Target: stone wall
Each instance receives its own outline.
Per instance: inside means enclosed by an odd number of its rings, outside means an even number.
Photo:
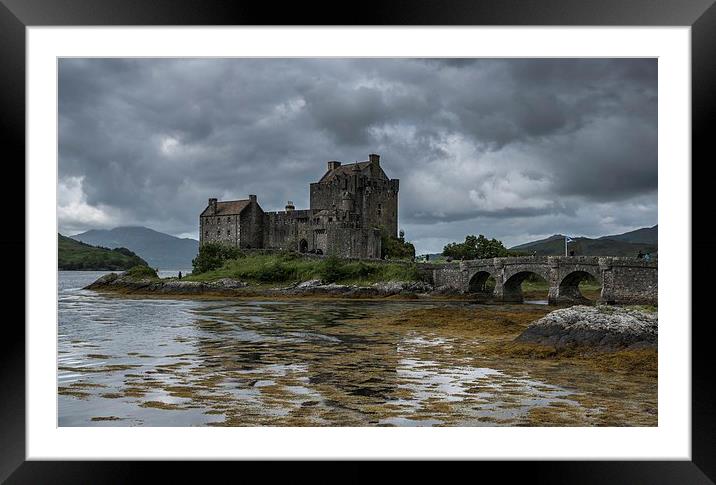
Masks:
[[[200,217],[200,244],[211,243],[221,243],[233,246],[237,246],[240,236],[241,228],[239,215],[226,215],[224,216],[208,216]]]
[[[390,180],[372,179],[365,182],[368,184],[363,190],[361,197],[361,206],[360,211],[365,221],[366,227],[384,227],[391,236],[398,237],[398,200],[399,180]]]
[[[601,299],[607,303],[656,304],[658,300],[658,274],[657,263],[628,258],[601,258],[600,262],[604,283]]]
[[[345,221],[339,220],[344,211],[322,211],[315,213],[311,210],[296,210],[288,212],[269,212],[265,214],[264,232],[265,248],[286,249],[311,253],[317,251],[324,255],[333,254],[345,258],[379,258],[381,249],[380,234],[372,229],[361,227],[360,223],[349,219]]]
[[[379,231],[369,228],[357,228],[340,224],[328,224],[325,229],[326,247],[323,251],[324,254],[333,254],[340,257],[375,258],[380,258],[381,248],[381,241]]]
[[[295,210],[291,211],[266,212],[264,218],[264,247],[269,248],[299,250],[298,243],[307,231],[310,218],[310,210]],[[314,247],[309,247],[310,251]]]
[[[310,184],[310,206],[312,211],[329,210],[339,210],[358,213],[365,227],[384,227],[389,233],[397,237],[398,233],[398,199],[399,183],[398,179],[390,180],[385,180],[377,178],[370,178],[357,173],[352,175],[338,175],[328,182]]]
[[[264,212],[258,204],[256,200],[256,196],[251,195],[249,204],[241,213],[240,223],[241,221],[239,245],[243,248],[259,248],[263,247],[263,232]]]
[[[548,281],[549,291],[548,300],[552,304],[585,302],[584,298],[579,291],[579,283],[592,277],[603,285],[599,302],[625,304],[658,304],[658,265],[657,261],[647,262],[633,258],[593,257],[522,257],[518,258],[502,258],[448,263],[436,265],[419,263],[418,267],[425,280],[437,287],[444,287],[468,293],[481,285],[471,285],[471,281],[483,282],[490,276],[495,279],[494,298],[503,301],[522,301],[521,283],[531,274],[536,274]]]

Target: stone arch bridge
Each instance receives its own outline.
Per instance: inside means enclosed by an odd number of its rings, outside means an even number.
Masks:
[[[550,304],[586,302],[578,287],[580,282],[591,277],[597,280],[603,287],[598,303],[621,304],[657,304],[658,263],[654,261],[649,262],[635,258],[613,257],[557,257],[548,256],[544,257],[516,257],[473,260],[438,264],[422,263],[418,265],[422,276],[436,287],[441,287],[467,293],[483,294],[499,301],[512,302],[523,302],[521,283],[532,274],[538,275],[549,283],[548,300]],[[494,291],[485,294],[485,284],[491,276],[495,281]]]

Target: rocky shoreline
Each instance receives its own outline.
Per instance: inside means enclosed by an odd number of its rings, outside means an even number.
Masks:
[[[435,288],[426,282],[406,282],[394,281],[377,283],[367,286],[326,283],[317,279],[284,286],[269,287],[253,286],[246,282],[228,278],[207,282],[172,279],[136,278],[124,273],[109,273],[84,288],[97,291],[144,296],[163,296],[271,298],[385,298],[439,300],[444,299],[474,299],[474,295],[466,295],[447,288]],[[552,348],[558,351],[577,347],[590,348],[601,351],[652,349],[656,350],[658,338],[658,316],[656,312],[626,307],[601,305],[595,306],[577,305],[572,307],[557,309],[531,323],[513,342],[520,344],[528,344]]]
[[[642,311],[636,309],[601,305],[596,307],[580,305],[556,310],[530,324],[514,342],[530,343],[553,347],[558,350],[579,346],[608,351],[627,349],[656,349],[658,338],[658,316],[656,312]]]
[[[84,288],[97,291],[108,291],[126,294],[140,294],[188,296],[214,295],[244,297],[260,296],[273,297],[300,297],[305,296],[355,298],[373,298],[393,297],[420,298],[458,296],[457,292],[448,288],[435,288],[426,282],[409,282],[393,281],[377,283],[367,286],[326,283],[320,280],[313,280],[292,284],[287,286],[265,287],[252,286],[245,282],[228,278],[205,282],[172,279],[166,280],[150,278],[131,278],[124,274],[109,273]]]

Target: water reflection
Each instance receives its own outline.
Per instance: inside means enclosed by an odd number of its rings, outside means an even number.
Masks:
[[[100,274],[60,274],[58,383],[60,426],[110,426],[283,425],[339,426],[526,425],[533,422],[533,410],[545,408],[565,410],[586,422],[600,410],[576,399],[594,385],[594,375],[546,366],[538,371],[481,358],[474,352],[480,336],[385,325],[367,325],[360,320],[431,303],[380,301],[204,301],[108,297],[79,289]]]

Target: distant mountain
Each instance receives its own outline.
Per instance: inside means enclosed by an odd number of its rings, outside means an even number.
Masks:
[[[592,256],[636,256],[640,251],[645,252],[656,253],[658,249],[658,230],[655,226],[651,228],[645,228],[618,235],[601,237],[596,239],[581,237],[572,238],[573,242],[569,243],[568,250],[574,250],[575,255]],[[530,254],[534,251],[539,256],[559,256],[565,254],[564,241],[564,235],[553,235],[548,238],[523,244],[508,249],[512,251]]]
[[[609,239],[635,243],[658,245],[658,225],[654,226],[649,228],[643,228],[621,234],[615,235],[603,236],[598,239]]]
[[[123,247],[130,249],[145,259],[151,267],[162,269],[182,269],[191,267],[191,262],[198,252],[198,241],[188,238],[179,238],[144,227],[128,226],[126,227],[119,227],[109,230],[91,230],[72,236],[73,239],[94,245],[112,248]]]
[[[122,247],[114,249],[103,248],[90,245],[70,238],[62,235],[58,233],[58,268],[61,270],[108,270],[112,271],[119,270],[126,270],[138,265],[147,265],[147,262],[129,250]]]

